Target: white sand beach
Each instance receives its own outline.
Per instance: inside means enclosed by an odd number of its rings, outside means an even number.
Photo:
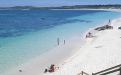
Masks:
[[[102,70],[115,66],[121,64],[121,58],[120,60],[121,50],[121,30],[120,30],[117,28],[121,26],[121,18],[116,19],[112,20],[111,21],[111,26],[113,26],[113,29],[109,29],[101,31],[97,31],[99,32],[93,35],[96,37],[90,38],[85,38],[85,33],[84,35],[83,42],[80,34],[74,35],[74,36],[67,39],[65,43],[61,42],[60,45],[47,52],[47,55],[43,55],[39,56],[34,59],[29,60],[27,63],[23,64],[16,68],[11,70],[11,71],[2,75],[76,75],[82,71],[83,71],[91,75],[93,73],[95,73]],[[59,69],[56,69],[55,72],[51,73],[47,72],[48,73],[44,73],[44,70],[49,67],[50,67],[51,64],[53,64],[56,66],[54,67],[59,67]],[[21,70],[22,70],[22,72],[18,71]],[[66,53],[69,52],[71,53]],[[51,60],[46,60],[49,59]],[[45,61],[40,61],[43,60]]]
[[[42,75],[76,75],[82,71],[83,71],[91,75],[93,73],[95,73],[108,68],[121,64],[121,57],[120,59],[121,51],[121,30],[117,28],[121,26],[121,18],[117,18],[119,19],[112,20],[111,25],[112,27],[113,25],[113,29],[109,29],[101,31],[100,30],[97,34],[93,35],[96,37],[92,38],[87,38],[87,39],[85,38],[87,42],[87,44],[85,45],[77,52],[71,57],[67,60],[63,62],[63,63],[59,65],[59,69],[55,70],[55,72],[51,73],[47,73]],[[114,75],[118,75],[116,74],[111,74]]]

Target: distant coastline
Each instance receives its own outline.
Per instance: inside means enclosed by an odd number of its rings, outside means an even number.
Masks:
[[[28,6],[20,6],[6,7],[0,7],[0,10],[48,10],[61,9],[121,9],[121,5],[76,5],[74,6],[67,6],[53,7],[42,7]]]

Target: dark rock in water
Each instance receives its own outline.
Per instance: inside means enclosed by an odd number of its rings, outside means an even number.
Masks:
[[[22,72],[22,70],[19,70],[19,72]]]
[[[121,27],[117,28],[120,29],[121,29]]]
[[[40,18],[44,20],[46,19],[44,18]]]
[[[101,27],[97,27],[97,28],[94,29],[97,30]]]
[[[96,28],[94,29],[97,30],[98,30],[102,27],[98,27]]]

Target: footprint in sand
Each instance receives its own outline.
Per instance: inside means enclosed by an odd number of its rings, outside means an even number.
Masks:
[[[97,46],[94,48],[101,48],[103,46]]]

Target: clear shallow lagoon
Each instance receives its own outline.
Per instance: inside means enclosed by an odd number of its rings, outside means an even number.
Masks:
[[[63,42],[63,40],[66,40],[71,37],[77,34],[81,34],[83,35],[89,29],[104,23],[107,24],[109,19],[113,19],[121,16],[121,14],[120,12],[116,12],[110,11],[112,12],[107,11],[95,10],[0,10],[0,74],[2,74],[2,73],[10,70],[17,67],[22,64],[23,64],[31,59],[33,59],[36,57],[42,55],[40,54],[45,54],[53,48],[57,46],[57,38],[60,38],[60,42]]]

